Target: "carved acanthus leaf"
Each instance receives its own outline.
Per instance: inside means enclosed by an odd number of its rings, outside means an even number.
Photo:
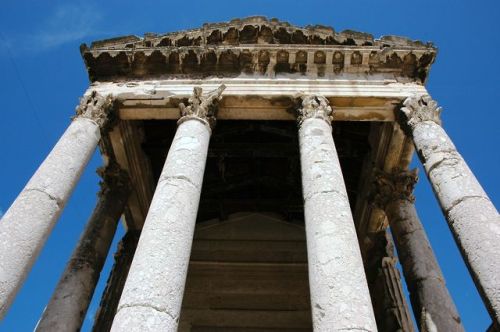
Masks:
[[[333,110],[329,103],[328,99],[326,97],[318,95],[300,95],[301,102],[301,106],[297,110],[297,119],[299,126],[301,125],[304,120],[311,118],[317,118],[322,119],[326,121],[330,124],[333,118]]]
[[[111,95],[103,96],[99,94],[94,90],[90,94],[86,95],[80,99],[80,102],[76,109],[76,117],[88,118],[94,121],[102,128],[106,126],[110,122],[111,116],[111,111],[113,107],[114,103],[114,99]]]
[[[221,99],[222,93],[226,87],[223,83],[215,90],[203,95],[201,87],[194,87],[192,96],[188,99],[188,103],[187,107],[184,103],[179,103],[179,107],[181,114],[181,118],[178,123],[181,123],[190,118],[197,118],[205,121],[209,123],[212,128],[215,123],[215,115],[217,108],[217,102]]]
[[[130,179],[127,172],[122,169],[115,161],[112,161],[106,166],[98,168],[96,172],[101,177],[100,186],[101,187],[98,195],[101,196],[111,191],[122,189],[130,189]]]
[[[402,121],[402,127],[408,127],[413,128],[417,124],[421,122],[427,121],[431,121],[437,123],[435,124],[441,125],[441,121],[440,117],[442,110],[442,108],[438,106],[437,102],[432,99],[429,95],[423,95],[419,96],[415,96],[409,97],[405,100],[401,109],[402,114],[404,115]]]
[[[407,171],[396,169],[391,173],[389,173],[378,170],[375,173],[373,187],[370,199],[372,203],[379,208],[384,209],[391,202],[398,200],[407,200],[414,203],[413,189],[418,180],[418,169],[414,169],[410,171]]]

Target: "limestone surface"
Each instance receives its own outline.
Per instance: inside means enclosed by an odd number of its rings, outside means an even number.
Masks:
[[[102,182],[97,204],[54,292],[35,330],[40,332],[60,331],[67,330],[76,331],[80,330],[104,264],[116,230],[117,224],[127,202],[129,191],[127,175],[115,164],[111,164],[103,173],[104,182]]]
[[[91,119],[77,117],[71,124],[20,194],[6,213],[0,222],[0,318],[6,313],[15,295],[21,286],[43,246],[95,149],[100,137],[100,129],[98,124]]]
[[[123,292],[111,331],[175,331],[178,323],[183,296],[199,201],[211,130],[205,120],[197,118],[193,118],[180,123],[170,149],[151,204]]]
[[[412,137],[420,159],[424,166],[427,174],[445,217],[472,275],[493,319],[500,323],[500,266],[498,256],[500,249],[500,215],[445,131],[436,120],[441,110],[429,96],[407,98],[401,111],[406,119],[403,123]]]
[[[373,331],[377,330],[352,215],[329,121],[322,117],[311,116],[312,112],[307,112],[308,118],[300,118],[299,137],[307,244],[309,277],[314,331]],[[318,109],[322,104],[321,114],[332,113],[324,103],[316,102]],[[320,97],[315,101],[325,100]]]
[[[416,319],[421,327],[426,324],[421,314],[424,309],[433,320],[440,331],[464,331],[459,315],[445,284],[443,276],[424,230],[416,212],[414,205],[407,201],[402,200],[391,203],[388,207],[388,216],[405,277],[410,293]]]

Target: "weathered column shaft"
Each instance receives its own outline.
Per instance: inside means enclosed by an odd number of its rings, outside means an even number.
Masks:
[[[118,244],[118,248],[114,256],[115,263],[114,264],[109,275],[105,289],[101,298],[100,305],[95,315],[94,322],[92,329],[93,332],[101,332],[110,330],[123,289],[137,245],[139,238],[140,232],[138,231],[129,230]]]
[[[5,314],[19,289],[23,283],[43,246],[96,147],[100,137],[100,128],[107,118],[105,110],[111,105],[111,101],[93,94],[83,99],[77,111],[78,116],[74,119],[63,135],[0,221],[0,320]]]
[[[464,330],[457,310],[445,284],[444,278],[423,227],[419,219],[414,205],[413,188],[417,181],[416,170],[411,172],[396,170],[391,174],[380,172],[376,177],[374,203],[385,211],[388,219],[409,292],[412,308],[420,330],[432,331],[431,326],[435,325],[439,331],[459,332]]]
[[[196,219],[211,131],[206,111],[220,95],[224,85],[215,93],[207,97],[201,96],[201,88],[195,88],[194,95],[190,99],[191,105],[187,107],[181,106],[183,117],[179,120],[179,124],[158,182],[127,279],[112,326],[112,331],[176,331],[180,314]]]
[[[413,97],[406,100],[402,109],[403,117],[402,125],[413,138],[416,149],[452,232],[472,275],[478,289],[494,321],[500,322],[500,267],[498,256],[500,249],[500,215],[485,192],[440,124],[439,117],[441,110],[429,96],[423,96],[419,98]]]
[[[407,285],[414,314],[420,329],[426,326],[426,321],[430,317],[439,331],[464,331],[459,314],[445,284],[444,278],[425,232],[418,217],[413,203],[406,200],[398,200],[388,204],[386,210]],[[424,312],[428,313],[427,318],[423,317]]]
[[[118,221],[125,207],[129,192],[126,174],[113,164],[101,173],[103,180],[98,202],[71,257],[61,278],[35,330],[40,331],[61,331],[65,330],[74,331],[80,330],[110,247],[116,230]]]
[[[314,331],[377,331],[356,233],[345,186],[332,134],[332,129],[330,124],[332,111],[326,98],[318,96],[305,96],[302,102],[302,107],[299,111],[299,135],[307,244],[309,277]]]

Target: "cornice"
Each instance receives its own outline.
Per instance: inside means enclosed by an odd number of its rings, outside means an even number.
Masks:
[[[431,43],[424,43],[397,36],[385,36],[375,40],[371,34],[348,30],[336,33],[332,27],[318,26],[297,27],[274,19],[268,20],[262,17],[249,17],[251,18],[233,20],[227,23],[204,24],[202,28],[164,34],[145,34],[144,37],[126,36],[93,42],[90,47],[82,45],[81,52],[92,81],[112,81],[142,78],[196,77],[201,78],[210,76],[233,77],[240,75],[274,77],[283,73],[314,77],[327,77],[347,73],[366,75],[382,73],[423,83],[427,77],[431,65],[435,58],[437,50]]]
[[[216,45],[272,44],[330,45],[393,47],[423,47],[431,49],[436,49],[430,41],[426,43],[404,37],[391,35],[375,39],[372,34],[348,30],[337,32],[331,27],[319,25],[300,27],[274,18],[269,20],[261,16],[254,16],[241,19],[234,19],[229,22],[213,23],[206,23],[200,28],[185,30],[163,34],[147,33],[142,37],[131,35],[96,41],[91,44],[91,49],[118,48],[143,46],[147,47],[158,46],[174,46],[178,47],[189,46]]]

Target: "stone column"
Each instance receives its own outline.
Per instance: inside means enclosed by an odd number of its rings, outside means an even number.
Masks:
[[[400,273],[396,266],[397,260],[394,256],[394,245],[392,240],[386,230],[373,233],[368,233],[366,238],[372,244],[365,247],[366,251],[364,257],[365,269],[367,276],[375,317],[379,331],[390,332],[414,332],[414,326],[406,299],[403,290]]]
[[[391,175],[380,171],[376,175],[373,201],[375,205],[384,210],[389,222],[409,292],[413,311],[420,331],[432,331],[433,324],[437,327],[437,331],[464,331],[459,315],[445,284],[444,278],[423,227],[419,219],[414,205],[413,188],[417,181],[416,170],[410,172],[395,170]]]
[[[392,320],[394,331],[399,331],[410,332],[414,331],[413,324],[406,302],[401,284],[401,279],[399,271],[396,267],[397,259],[394,257],[384,257],[382,260],[382,268],[384,283],[385,297],[387,301],[387,307],[386,307],[388,316],[390,316],[389,320]]]
[[[84,97],[77,109],[77,115],[58,142],[5,214],[0,222],[0,319],[4,316],[25,279],[43,246],[96,147],[101,136],[100,132],[107,123],[108,113],[112,105],[111,97],[105,98],[94,93]]]
[[[440,115],[441,109],[429,95],[407,98],[401,110],[401,124],[406,133],[412,137],[420,159],[423,164],[446,219],[481,295],[494,321],[500,322],[500,266],[498,256],[500,249],[500,216],[497,210],[473,174],[440,124]]]
[[[127,202],[129,191],[128,179],[126,173],[120,170],[119,166],[114,163],[98,171],[103,178],[97,204],[72,255],[60,280],[35,330],[40,331],[78,331],[81,327],[104,264],[116,230],[118,222]]]
[[[189,100],[190,106],[180,105],[182,116],[178,123],[178,127],[158,182],[119,304],[111,331],[176,331],[178,323],[183,296],[203,178],[211,130],[210,124],[214,119],[214,106],[226,86],[222,85],[219,89],[206,96],[202,96],[200,88],[195,88],[193,95]]]
[[[114,256],[115,262],[109,275],[105,289],[102,295],[99,308],[96,312],[92,329],[93,332],[98,332],[109,331],[111,328],[113,320],[118,304],[137,245],[139,239],[140,231],[134,230],[128,230],[119,243],[118,248]]]
[[[331,121],[332,110],[327,99],[321,96],[303,96],[302,107],[298,111],[299,140],[301,159],[302,179],[308,258],[308,265],[314,331],[376,331],[376,325],[354,224],[341,169],[332,134]]]

